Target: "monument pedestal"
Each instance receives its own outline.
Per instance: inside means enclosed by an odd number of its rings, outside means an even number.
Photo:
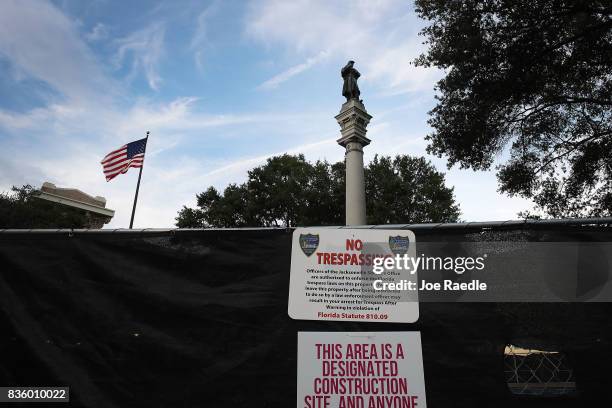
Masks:
[[[363,147],[369,144],[371,140],[366,137],[367,127],[372,117],[367,112],[363,104],[360,100],[352,98],[343,104],[340,112],[335,118],[341,128],[341,138],[337,140],[338,144],[346,149],[345,156],[346,178],[346,225],[366,225],[366,209],[365,186],[363,159]]]

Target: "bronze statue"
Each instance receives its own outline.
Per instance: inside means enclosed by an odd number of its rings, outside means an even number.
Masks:
[[[355,61],[349,61],[346,66],[341,69],[341,75],[344,80],[342,95],[347,98],[347,102],[352,99],[356,99],[359,100],[360,92],[357,82],[358,78],[360,77],[360,73],[353,67]]]

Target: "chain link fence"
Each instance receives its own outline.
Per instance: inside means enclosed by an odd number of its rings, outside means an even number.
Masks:
[[[566,396],[576,394],[576,384],[573,370],[569,364],[564,353],[520,348],[510,345],[505,348],[504,356],[505,366],[505,376],[507,384],[511,392],[516,395],[543,396]]]

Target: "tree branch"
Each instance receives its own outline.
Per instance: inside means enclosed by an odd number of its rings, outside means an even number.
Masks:
[[[608,131],[593,135],[579,142],[575,143],[567,142],[573,145],[572,148],[548,160],[534,172],[534,176],[541,172],[545,168],[553,162],[563,157],[564,157],[573,152],[578,148],[588,142],[598,138],[604,136],[612,134],[612,131]]]

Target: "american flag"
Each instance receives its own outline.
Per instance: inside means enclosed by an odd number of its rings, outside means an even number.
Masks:
[[[109,181],[118,175],[126,173],[130,167],[139,168],[143,166],[145,150],[146,149],[147,137],[127,144],[107,154],[101,162],[106,180]]]

